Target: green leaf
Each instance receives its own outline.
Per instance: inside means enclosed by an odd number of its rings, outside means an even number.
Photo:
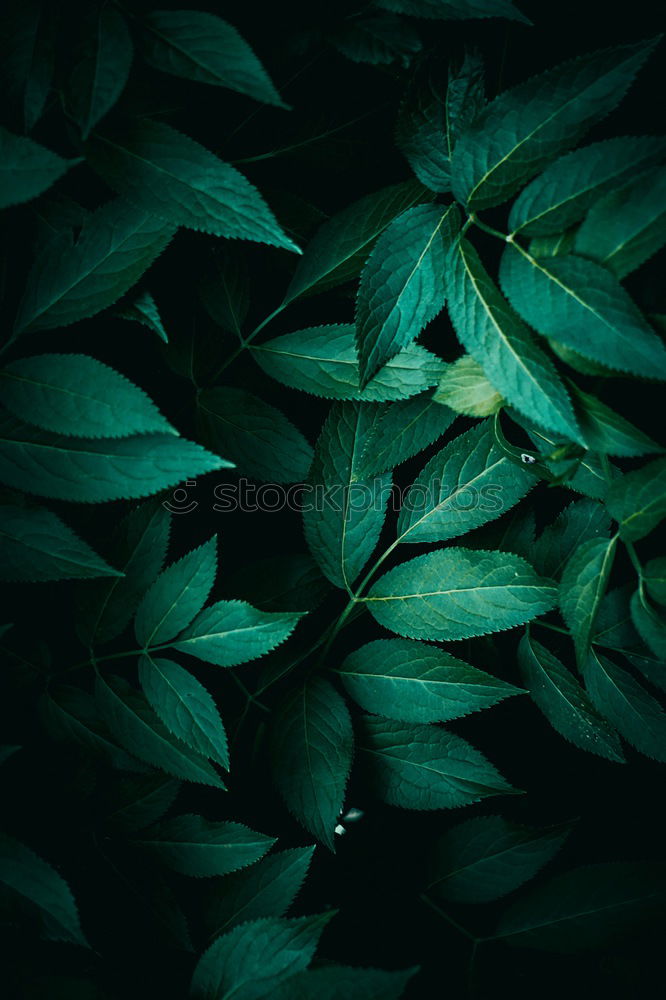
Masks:
[[[128,775],[121,777],[105,799],[104,825],[113,832],[134,833],[143,829],[160,819],[173,804],[181,787],[181,783],[162,774]]]
[[[628,136],[598,142],[568,154],[552,164],[523,191],[513,204],[509,219],[511,233],[529,236],[559,234],[583,217],[591,205],[604,193],[620,186],[647,167],[659,162],[666,151],[666,141],[663,137],[641,136]]]
[[[162,644],[180,633],[202,609],[213,587],[217,570],[216,535],[207,542],[193,550],[162,572],[145,594],[137,610],[135,622],[136,638],[143,648]]]
[[[118,372],[94,358],[81,354],[46,354],[12,361],[0,373],[4,405],[15,415],[26,422],[58,434],[80,436],[84,431],[87,438],[114,438],[153,432],[178,434],[143,391]]]
[[[312,491],[303,507],[304,534],[311,552],[325,576],[335,585],[349,590],[367,562],[377,544],[384,522],[391,489],[391,473],[370,479],[361,479],[359,470],[368,433],[375,415],[374,407],[361,403],[345,402],[334,405],[318,439],[309,481]]]
[[[528,466],[518,463],[497,444],[492,421],[485,421],[451,441],[426,464],[405,497],[397,525],[398,541],[411,543],[444,541],[456,537],[499,517],[516,504],[536,484],[536,478]]]
[[[91,131],[115,104],[124,89],[129,74],[133,56],[133,45],[125,20],[115,8],[103,6],[89,18],[89,31],[83,56],[71,72],[65,94],[65,103],[68,115],[78,124],[83,140],[87,139]]]
[[[365,599],[369,611],[381,625],[406,637],[441,641],[466,638],[504,630],[522,624],[552,609],[556,602],[556,588],[553,581],[539,576],[525,560],[512,554],[451,548],[438,550],[419,556],[392,569],[376,582]]]
[[[21,842],[4,833],[0,833],[0,882],[36,907],[45,920],[47,935],[50,939],[70,942],[85,947],[90,947],[82,931],[76,903],[67,883],[54,868]]]
[[[150,705],[171,733],[194,750],[228,770],[229,760],[227,737],[215,702],[204,686],[190,673],[172,661],[142,656],[139,663],[139,680],[144,693]]]
[[[422,69],[416,71],[409,79],[404,97],[399,109],[396,125],[396,142],[419,181],[434,192],[449,192],[451,187],[449,152],[446,130],[445,107],[440,85],[431,66],[427,65]]]
[[[157,305],[152,295],[146,289],[137,293],[127,302],[118,307],[115,314],[120,318],[139,323],[156,333],[164,343],[168,343],[168,337],[162,322]]]
[[[479,816],[458,824],[437,841],[432,857],[428,890],[439,897],[459,903],[476,904],[494,901],[510,893],[529,880],[556,855],[571,831],[570,825],[561,825],[539,830],[517,825],[499,816]]]
[[[118,746],[113,740],[93,697],[79,688],[63,685],[51,687],[40,703],[40,717],[49,736],[57,742],[73,743],[85,749],[87,755],[94,760],[101,758],[118,770],[131,771],[145,771],[144,766]]]
[[[666,557],[659,557],[651,560],[643,567],[643,581],[651,598],[661,604],[666,606]]]
[[[233,874],[225,879],[222,891],[215,892],[207,913],[207,927],[212,928],[211,937],[223,933],[232,927],[262,917],[281,917],[290,907],[304,880],[314,851],[314,846],[287,850],[265,857],[248,869]]]
[[[234,666],[262,656],[287,639],[302,616],[298,613],[274,613],[259,611],[243,601],[221,601],[203,609],[188,628],[171,644],[174,648],[214,665],[226,667]]]
[[[206,451],[197,444],[166,434],[146,434],[123,439],[75,439],[48,433],[20,424],[18,420],[6,419],[0,422],[0,480],[10,486],[43,496],[83,503],[95,503],[123,498],[127,499],[147,496],[194,477],[230,464]]]
[[[256,188],[236,169],[218,158],[194,140],[165,124],[143,119],[126,123],[112,132],[103,134],[94,132],[86,146],[86,155],[92,167],[110,186],[134,201],[143,209],[170,223],[221,236],[257,241],[299,252],[297,247],[284,233]]]
[[[414,26],[389,13],[379,13],[366,16],[358,15],[345,18],[331,38],[333,45],[351,61],[376,65],[384,65],[399,61],[403,67],[408,67],[415,53],[421,50],[422,45],[418,32]]]
[[[402,808],[425,810],[458,807],[471,804],[493,795],[516,792],[481,753],[460,737],[439,727],[402,723],[385,719],[368,717],[364,719],[359,749],[367,767],[373,792],[388,804]]]
[[[613,483],[609,492],[607,502],[608,509],[613,518],[618,521],[620,534],[625,541],[637,541],[652,531],[666,515],[666,459],[658,459],[637,470],[628,473]]]
[[[200,11],[176,10],[157,10],[150,13],[143,19],[144,35],[143,54],[148,64],[159,70],[199,82],[228,88],[250,96],[264,103],[286,107],[261,63],[248,44],[234,27],[215,15]]]
[[[518,659],[524,681],[532,699],[556,731],[567,740],[582,750],[593,753],[614,762],[624,762],[621,744],[613,727],[597,710],[586,692],[571,672],[547,649],[526,633],[519,646]]]
[[[195,969],[189,995],[194,1000],[245,1000],[257,1000],[272,995],[282,982],[307,968],[315,952],[321,933],[333,914],[329,912],[319,915],[292,919],[282,918],[265,918],[242,924],[218,938],[202,955]]]
[[[561,580],[559,601],[564,619],[573,636],[577,656],[580,663],[585,663],[594,628],[595,620],[600,603],[604,595],[615,556],[617,536],[615,535],[609,539],[601,538],[591,539],[578,546],[569,559],[564,569]]]
[[[334,830],[344,802],[345,790],[351,767],[353,748],[353,734],[350,716],[345,702],[328,681],[315,677],[292,689],[279,707],[272,720],[270,757],[275,783],[289,809],[301,824],[330,849],[334,850]]]
[[[489,18],[498,17],[519,21],[529,24],[529,20],[516,8],[511,0],[377,0],[378,6],[394,11],[424,18],[461,19]]]
[[[632,595],[630,608],[632,621],[642,640],[655,656],[662,660],[666,660],[666,620],[658,610],[652,606],[645,594],[643,585]]]
[[[100,207],[84,223],[77,242],[64,248],[61,243],[49,243],[37,257],[30,273],[15,325],[15,333],[66,326],[94,315],[115,302],[134,285],[172,239],[175,228],[119,198]]]
[[[486,417],[495,413],[502,407],[503,399],[501,395],[488,380],[480,364],[468,354],[462,356],[447,368],[433,396],[434,401],[447,406],[457,413],[472,417]]]
[[[577,253],[599,262],[621,279],[636,269],[661,248],[666,240],[666,211],[663,207],[666,199],[666,169],[660,167],[643,174],[618,191],[609,194],[594,204],[575,236],[574,246]]]
[[[213,450],[229,456],[235,463],[241,473],[262,481],[288,483],[305,481],[313,458],[313,449],[305,437],[283,413],[257,396],[238,388],[219,387],[203,390],[198,397],[198,408],[203,420],[206,441]]]
[[[657,915],[663,902],[664,888],[664,874],[662,866],[646,862],[602,864],[574,869],[557,876],[544,885],[536,886],[510,906],[501,918],[493,937],[508,944],[557,952],[572,952],[626,942],[628,933]]]
[[[289,555],[268,557],[244,564],[238,572],[227,578],[227,592],[250,603],[262,611],[310,611],[317,607],[330,590],[330,585],[322,575],[313,558],[308,553],[293,553]]]
[[[633,583],[623,586],[617,587],[607,593],[600,604],[596,618],[593,641],[595,645],[628,649],[640,646],[640,638],[633,624],[630,607],[630,599],[633,588]]]
[[[552,523],[544,530],[536,544],[534,552],[534,564],[538,570],[546,576],[558,577],[569,560],[582,544],[596,538],[609,538],[611,522],[604,506],[594,500],[576,500],[561,511]]]
[[[645,755],[662,762],[666,761],[666,715],[660,705],[632,675],[617,666],[606,657],[592,650],[584,667],[585,684],[591,699],[597,709],[620,733],[629,743]]]
[[[98,577],[121,577],[122,573],[110,566],[67,526],[59,517],[42,507],[22,507],[3,504],[0,508],[0,579],[12,581],[38,581],[91,578]]]
[[[616,413],[597,398],[580,390],[573,382],[569,382],[577,417],[588,448],[596,452],[624,457],[634,457],[653,452],[664,452],[662,447],[620,415]]]
[[[39,0],[17,0],[7,8],[7,15],[3,28],[6,32],[6,52],[3,62],[3,69],[8,81],[10,94],[20,102],[25,131],[30,132],[42,115],[53,80],[55,65],[55,51],[54,38],[56,26],[56,8]]]
[[[500,273],[503,289],[518,312],[544,336],[552,337],[582,354],[611,368],[651,378],[666,379],[666,348],[613,275],[596,263],[574,255],[535,259],[515,243],[507,247],[502,258]]]
[[[383,188],[356,201],[324,223],[307,246],[294,274],[284,300],[285,304],[302,295],[327,290],[358,276],[374,242],[394,218],[417,203],[431,199],[432,195],[414,180]]]
[[[575,145],[590,127],[618,104],[657,42],[653,40],[604,50],[566,62],[498,96],[475,120],[458,142],[452,160],[453,191],[458,200],[476,210],[502,203],[546,165],[553,157]]]
[[[205,759],[172,736],[139,693],[133,690],[122,678],[108,675],[104,678],[98,674],[96,680],[95,695],[98,707],[111,734],[128,751],[139,759],[175,777],[221,789],[225,786],[217,773]]]
[[[635,669],[639,670],[650,683],[661,690],[666,692],[666,669],[663,661],[663,657],[655,658],[650,654],[625,652],[626,659]]]
[[[198,815],[184,814],[162,821],[144,832],[140,839],[135,842],[153,853],[163,864],[184,875],[196,877],[206,877],[226,875],[253,863],[263,857],[274,843],[275,839],[256,832],[239,823],[231,822],[211,822]]]
[[[0,209],[25,202],[37,197],[50,187],[73,166],[80,161],[64,159],[43,146],[26,137],[15,135],[3,127],[0,128]]]
[[[214,255],[209,270],[205,272],[199,284],[199,293],[204,306],[215,323],[242,339],[242,330],[250,305],[250,285],[248,271],[243,265],[243,259],[236,254],[229,251],[221,255]]]
[[[445,102],[446,137],[449,160],[459,138],[471,124],[484,107],[486,103],[483,59],[477,50],[466,51],[461,67],[457,68],[449,63],[448,84]]]
[[[332,965],[328,965],[299,973],[290,978],[271,994],[272,1000],[343,1000],[398,1000],[402,997],[408,982],[418,970],[388,971],[372,968],[363,968]]]
[[[461,344],[480,365],[495,389],[522,413],[542,426],[565,435],[569,439],[580,440],[580,434],[567,392],[549,358],[534,341],[531,332],[509,306],[488,275],[472,245],[463,238],[452,248],[448,258],[446,271],[448,306],[451,319]]]
[[[148,502],[134,509],[116,526],[109,539],[109,550],[122,572],[122,576],[109,580],[87,583],[81,587],[77,609],[77,632],[86,646],[110,641],[122,633],[136,610],[144,594],[161,570],[166,557],[171,517],[162,504]]]
[[[441,405],[427,392],[414,398],[378,407],[368,433],[361,457],[358,475],[362,478],[373,476],[393,468],[412,457],[430,445],[446,432],[455,418],[455,413],[445,405]]]
[[[338,670],[346,691],[366,711],[399,721],[423,723],[446,722],[492,706],[507,697],[522,693],[520,689],[474,667],[440,649],[407,639],[385,639],[368,643],[347,656]]]
[[[459,225],[459,215],[456,206],[423,205],[409,209],[394,220],[378,240],[363,270],[356,303],[356,337],[360,362],[361,384],[363,388],[377,372],[402,349],[408,346],[443,307],[445,295],[442,277],[446,251]]]
[[[359,367],[352,325],[331,325],[310,328],[291,333],[252,347],[253,357],[268,375],[289,387],[330,399],[357,400],[372,402],[383,402],[408,398],[436,385],[446,367],[443,362],[419,345],[411,345],[391,359],[361,391],[359,384]]]

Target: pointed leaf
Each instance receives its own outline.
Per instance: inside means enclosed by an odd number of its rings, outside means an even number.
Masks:
[[[67,112],[78,125],[83,139],[87,139],[90,132],[119,99],[128,78],[133,56],[133,45],[125,20],[115,8],[104,6],[91,19],[91,29],[83,56],[73,69],[69,79],[65,97]]]
[[[637,470],[626,474],[612,485],[608,495],[607,504],[609,512],[619,524],[619,530],[622,538],[627,541],[636,541],[650,533],[666,515],[666,459],[658,459]]]
[[[571,382],[569,383],[577,415],[583,436],[589,449],[600,453],[628,457],[634,457],[653,452],[664,452],[662,447],[620,415],[616,413],[597,398],[582,391]]]
[[[156,333],[163,342],[168,343],[168,337],[163,325],[157,305],[153,297],[146,289],[134,295],[130,300],[118,307],[116,315],[121,318],[139,323]]]
[[[650,596],[652,598],[660,604],[666,605],[666,557],[659,557],[649,561],[643,568],[643,580]]]
[[[388,971],[377,969],[328,965],[299,973],[282,984],[272,995],[272,1000],[354,1000],[399,1000],[403,995],[408,982],[416,974],[417,968],[403,971]]]
[[[135,632],[137,640],[144,648],[161,644],[173,638],[190,623],[206,602],[214,583],[217,569],[216,536],[213,536],[207,543],[193,550],[163,571],[146,593],[137,611],[135,623]]]
[[[263,857],[274,843],[275,839],[256,832],[238,823],[232,822],[211,822],[198,815],[184,814],[162,821],[144,832],[136,843],[149,850],[164,864],[182,874],[194,877],[208,877],[225,875],[251,864]]]
[[[188,628],[171,644],[174,648],[214,665],[228,667],[237,665],[262,656],[287,639],[302,616],[298,613],[274,613],[259,611],[243,601],[221,601],[203,609]]]
[[[345,790],[351,767],[353,748],[353,735],[350,716],[344,700],[327,681],[313,677],[300,687],[295,687],[280,706],[273,720],[271,736],[271,758],[274,780],[287,806],[300,823],[330,849],[334,851],[334,830],[338,816],[343,807]]]
[[[376,582],[365,599],[369,611],[382,626],[409,638],[444,640],[467,638],[512,628],[552,609],[556,601],[556,589],[553,581],[538,576],[526,561],[512,554],[451,548],[437,550],[415,558],[392,569]]]
[[[64,159],[43,146],[26,137],[15,135],[4,128],[0,126],[0,209],[25,202],[37,197],[50,187],[73,166],[80,161]]]
[[[378,0],[378,5],[387,9],[423,18],[466,19],[500,17],[530,23],[513,4],[512,0]]]
[[[450,721],[491,706],[508,697],[522,693],[520,689],[474,667],[435,647],[405,639],[386,639],[368,643],[348,656],[338,670],[346,691],[366,711],[399,721],[425,723]]]
[[[384,719],[364,718],[359,749],[370,777],[373,792],[389,804],[402,808],[423,810],[461,807],[493,795],[509,794],[515,791],[481,753],[458,736],[439,727],[401,723]]]
[[[559,599],[563,617],[573,637],[579,662],[584,664],[594,630],[596,616],[607,585],[616,550],[617,535],[609,539],[601,538],[588,540],[576,549],[566,565],[562,577]]]
[[[488,380],[480,364],[470,356],[465,354],[448,367],[435,392],[433,398],[436,402],[447,406],[457,413],[472,417],[486,417],[495,413],[502,407],[503,399],[501,395]]]
[[[123,777],[108,795],[108,810],[104,816],[105,826],[115,832],[134,833],[143,829],[160,819],[173,804],[181,787],[181,783],[162,774],[158,773],[135,776],[129,775]]]
[[[640,586],[631,599],[631,615],[632,621],[640,637],[651,652],[662,661],[666,660],[666,619],[649,601],[645,593],[644,586]]]
[[[413,74],[409,80],[404,97],[399,109],[396,125],[396,143],[420,182],[435,192],[448,192],[451,187],[449,152],[446,132],[445,107],[441,86],[430,66]]]
[[[362,478],[373,476],[393,468],[412,457],[430,445],[445,433],[455,418],[454,412],[427,393],[411,399],[384,405],[378,412],[369,431],[362,453],[358,475]]]

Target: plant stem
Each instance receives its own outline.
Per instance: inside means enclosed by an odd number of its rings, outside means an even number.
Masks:
[[[281,313],[288,303],[287,300],[283,300],[279,306],[263,320],[244,338],[243,338],[238,346],[224,361],[211,378],[210,385],[214,384],[219,377],[233,362],[251,343],[261,330],[263,330],[275,317]]]
[[[485,940],[485,938],[477,936],[457,921],[449,914],[438,906],[426,893],[421,893],[419,899],[428,906],[462,935],[472,942],[476,945]]]
[[[94,666],[98,663],[110,661],[118,659],[126,658],[137,655],[148,654],[165,649],[170,648],[173,643],[165,643],[154,647],[132,649],[117,653],[109,654],[102,656],[96,656],[93,654],[87,659],[58,672],[55,676],[59,676],[65,674],[90,666]]]
[[[478,218],[475,213],[470,213],[469,218],[472,223],[482,230],[500,239],[505,242],[513,242],[513,237],[502,232],[490,226],[486,223]]]

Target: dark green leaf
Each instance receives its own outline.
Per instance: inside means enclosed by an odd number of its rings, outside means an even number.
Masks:
[[[658,459],[633,472],[629,472],[613,484],[608,495],[607,504],[609,512],[618,523],[621,536],[624,540],[633,542],[642,538],[653,530],[666,515],[666,459]]]
[[[182,874],[195,877],[206,877],[226,875],[253,863],[263,857],[274,843],[275,839],[256,832],[238,823],[232,822],[211,822],[198,815],[184,814],[162,821],[144,832],[136,842],[151,852],[164,864]]]
[[[579,663],[585,662],[592,635],[599,606],[605,592],[616,551],[617,535],[609,539],[601,538],[587,540],[573,552],[564,569],[561,580],[559,601],[563,616],[572,634]]]
[[[204,605],[214,584],[217,568],[216,535],[206,543],[193,550],[161,573],[145,594],[136,614],[135,625],[136,638],[143,648],[159,645],[171,639],[188,626]]]
[[[37,197],[54,184],[62,175],[79,161],[75,160],[65,160],[51,151],[28,138],[15,135],[4,128],[0,126],[0,209],[27,201]]]
[[[234,666],[264,655],[288,638],[301,617],[299,613],[273,613],[260,611],[242,601],[221,601],[203,609],[188,628],[171,644],[174,648],[212,664],[225,667]]]
[[[537,542],[533,559],[535,567],[544,574],[553,577],[558,577],[569,559],[583,543],[598,537],[607,538],[610,533],[611,521],[603,505],[593,500],[583,499],[569,504],[543,532]]]
[[[272,995],[272,1000],[344,1000],[400,1000],[409,981],[418,970],[414,969],[403,971],[386,971],[378,969],[329,965],[299,973],[283,983]]]
[[[71,73],[65,95],[65,103],[69,114],[79,127],[84,140],[88,138],[89,133],[114,105],[125,87],[133,57],[133,45],[125,20],[113,6],[102,6],[90,19],[90,31],[82,58],[75,66]]]

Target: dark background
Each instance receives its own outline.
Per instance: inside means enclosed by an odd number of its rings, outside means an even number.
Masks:
[[[296,909],[301,914],[336,906],[341,912],[322,938],[322,956],[343,963],[389,968],[422,967],[407,993],[408,998],[591,995],[622,997],[647,995],[650,978],[661,966],[660,928],[604,953],[573,957],[484,945],[470,980],[467,941],[417,899],[427,852],[436,835],[467,816],[496,812],[532,826],[577,819],[574,832],[552,871],[600,861],[662,858],[664,832],[658,805],[662,786],[659,766],[627,747],[627,766],[612,764],[574,749],[557,735],[527,698],[516,698],[452,726],[483,751],[524,796],[490,801],[462,812],[410,813],[380,805],[354,771],[347,802],[365,812],[340,840],[335,858],[320,846]],[[243,1],[208,6],[237,26],[266,65],[293,112],[283,112],[134,66],[126,101],[140,101],[151,114],[168,109],[166,120],[233,163],[350,123],[333,135],[279,156],[239,165],[303,244],[318,222],[362,195],[410,176],[392,140],[395,110],[407,78],[401,70],[353,64],[326,41],[355,4],[300,5]],[[102,958],[85,958],[93,979],[114,997],[184,997],[192,960],[167,944],[115,868],[100,863],[89,836],[95,813],[95,787],[84,759],[46,744],[34,719],[34,685],[27,671],[19,689],[13,663],[11,700],[5,700],[5,742],[28,744],[20,763],[10,766],[4,803],[12,831],[60,862],[70,876],[91,939],[105,941]],[[197,338],[201,382],[230,347],[196,302],[197,279],[216,241],[183,231],[156,265],[150,281],[175,346],[163,352],[136,326],[103,317],[57,332],[57,350],[89,350],[141,384],[186,434],[196,437],[193,387],[177,370],[179,347]],[[447,60],[472,43],[485,55],[489,96],[567,58],[612,44],[652,37],[663,28],[661,5],[636,0],[630,4],[517,1],[535,27],[508,22],[422,22],[425,42]],[[219,531],[221,571],[215,597],[232,595],[234,573],[262,556],[306,550],[298,514],[214,514],[212,489],[222,476],[202,478],[190,494],[201,504],[195,513],[174,518],[173,559]],[[281,847],[311,843],[271,788],[262,713],[251,712],[234,743],[229,797],[191,785],[183,790],[178,806],[215,818],[229,817],[281,838]],[[85,655],[73,636],[76,586],[14,587],[6,593],[3,618],[47,638],[57,665],[80,660]],[[664,84],[662,44],[619,109],[593,131],[591,138],[660,132]],[[245,356],[226,372],[224,381],[245,386],[284,409],[314,442],[328,405],[274,384]],[[244,245],[252,286],[249,330],[279,303],[295,262],[288,253]],[[18,971],[10,989],[27,996],[61,996],[39,978],[34,959],[67,975],[80,971],[67,947],[46,945],[37,954],[10,937],[5,943]],[[603,398],[654,436],[663,439],[661,390],[612,379]],[[353,299],[344,289],[294,304],[266,332],[265,337],[324,322],[350,322]],[[454,653],[517,684],[516,633],[456,645]],[[35,231],[13,229],[9,212],[5,230],[7,310],[19,295]],[[99,509],[61,508],[86,538],[103,540],[125,507],[108,503]],[[222,715],[232,734],[243,705],[234,687],[192,661],[188,665],[220,699]],[[629,290],[647,309],[664,309],[658,258],[630,279]],[[76,143],[52,106],[34,136],[69,156]],[[109,193],[84,167],[66,180],[73,197],[93,207]],[[490,931],[503,903],[479,908],[452,907],[456,919],[481,934]],[[381,632],[366,616],[343,633],[331,662]],[[429,327],[425,342],[446,359],[460,350],[444,316]],[[540,528],[572,495],[543,486],[535,497]],[[305,629],[315,634],[342,608],[342,598],[332,595]],[[261,663],[240,668],[244,682],[253,688],[265,667]],[[480,233],[477,244],[492,268],[497,245]],[[405,466],[399,480],[408,484],[425,460],[423,455]],[[33,336],[34,351],[54,349],[52,332]],[[501,229],[506,212],[502,207],[486,217]],[[78,7],[65,5],[74,38]],[[190,889],[183,879],[176,887],[185,900]]]

